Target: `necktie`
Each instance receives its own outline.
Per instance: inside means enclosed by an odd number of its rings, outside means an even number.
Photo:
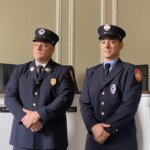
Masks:
[[[109,64],[111,63],[106,63],[105,66],[105,76],[106,78],[109,73],[109,69],[111,65]]]
[[[39,78],[40,73],[41,74],[43,67],[42,65],[38,65],[37,68],[37,75]]]

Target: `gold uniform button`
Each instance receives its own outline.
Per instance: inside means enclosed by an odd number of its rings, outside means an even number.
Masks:
[[[36,84],[39,85],[39,81],[37,81]]]

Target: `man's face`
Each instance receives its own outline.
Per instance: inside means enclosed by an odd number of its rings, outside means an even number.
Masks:
[[[105,61],[108,62],[112,60],[115,60],[119,58],[119,54],[121,49],[122,49],[123,45],[124,44],[117,39],[103,38],[105,39],[101,39],[100,41],[100,45],[101,53],[103,56]]]
[[[55,48],[54,47],[51,43],[43,42],[34,42],[33,49],[33,55],[35,60],[42,63],[48,62],[51,58]]]

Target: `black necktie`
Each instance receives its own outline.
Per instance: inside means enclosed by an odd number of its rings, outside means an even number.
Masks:
[[[37,75],[39,78],[40,73],[41,74],[43,67],[42,65],[38,65],[37,68]]]
[[[105,76],[106,78],[109,73],[109,69],[111,65],[109,64],[111,63],[106,63],[105,66]]]

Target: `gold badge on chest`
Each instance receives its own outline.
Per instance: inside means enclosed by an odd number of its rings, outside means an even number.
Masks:
[[[56,81],[57,82],[55,78],[52,78],[50,81],[51,85],[54,85],[52,86],[56,85]]]

